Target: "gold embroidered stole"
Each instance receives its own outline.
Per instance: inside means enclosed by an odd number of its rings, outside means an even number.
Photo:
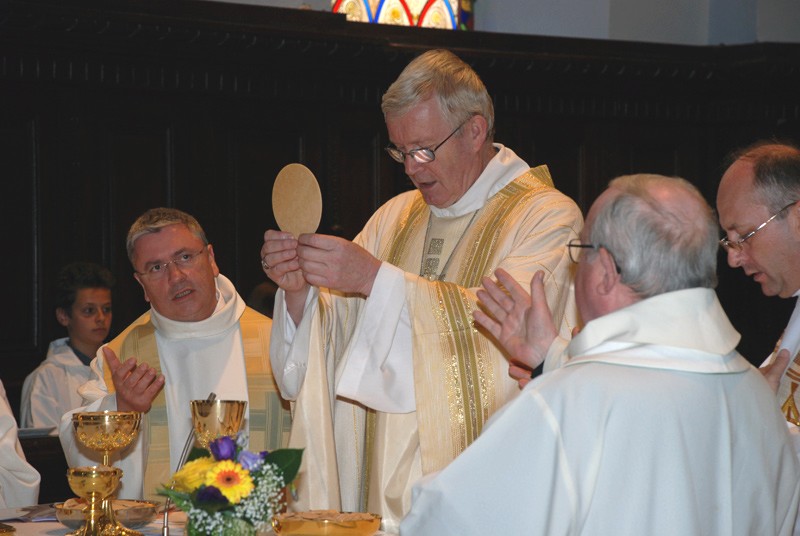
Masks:
[[[255,451],[272,450],[287,446],[291,423],[291,415],[281,400],[273,377],[269,358],[270,320],[247,306],[239,320],[248,385],[249,427],[249,449]],[[153,402],[151,409],[143,418],[141,432],[149,442],[145,456],[146,464],[143,486],[144,498],[156,499],[155,491],[163,484],[168,483],[174,470],[170,465],[170,446],[165,399],[163,389]],[[152,367],[160,374],[161,370],[154,328],[148,311],[108,345],[121,360],[133,356]],[[104,369],[106,384],[110,393],[115,392],[109,369],[107,365]],[[190,419],[190,411],[187,405],[186,414]]]
[[[459,251],[454,251],[454,269],[447,277],[450,281],[434,281],[427,285],[417,285],[421,290],[413,301],[433,306],[412,307],[413,354],[417,413],[423,473],[427,474],[444,467],[478,437],[486,421],[506,400],[496,401],[495,393],[496,370],[490,341],[473,327],[472,320],[476,300],[463,289],[478,287],[482,276],[491,274],[500,261],[496,245],[506,224],[514,222],[520,210],[526,210],[527,198],[548,188],[552,181],[545,165],[532,169],[509,184],[491,198],[466,234]],[[419,243],[431,210],[419,194],[400,221],[383,259],[408,271],[419,265],[421,252],[408,245]]]
[[[800,393],[798,393],[798,385],[800,385],[800,352],[798,352],[789,364],[783,376],[782,376],[778,387],[777,396],[781,411],[787,421],[797,426],[800,426],[800,411],[797,404],[800,403]],[[774,356],[780,351],[783,335],[778,341],[772,355]]]

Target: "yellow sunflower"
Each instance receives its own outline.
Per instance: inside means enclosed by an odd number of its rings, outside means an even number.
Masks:
[[[237,504],[240,500],[248,496],[254,488],[254,484],[250,475],[240,464],[230,460],[225,460],[215,463],[217,464],[206,473],[205,481],[205,485],[217,487],[223,495],[233,504]]]
[[[179,471],[174,474],[173,479],[175,483],[174,489],[178,491],[191,492],[196,489],[205,482],[207,471],[217,463],[212,457],[203,457],[187,462]]]

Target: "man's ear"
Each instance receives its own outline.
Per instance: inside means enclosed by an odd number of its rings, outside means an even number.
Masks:
[[[134,277],[138,283],[139,283],[142,288],[144,293],[144,297],[145,301],[149,303],[151,301],[150,300],[148,296],[146,288],[142,280],[140,275],[138,273],[134,272]]]
[[[786,216],[789,218],[791,227],[794,233],[795,237],[800,238],[800,202],[796,202],[793,206],[786,210],[789,214]]]
[[[488,126],[487,120],[481,115],[475,115],[469,120],[468,120],[464,127],[469,137],[470,142],[477,151],[484,143],[486,141]]]
[[[220,272],[218,266],[216,265],[214,252],[211,244],[208,244],[207,246],[209,258],[211,264],[212,270],[214,277],[218,276]]]
[[[57,307],[55,312],[58,323],[64,327],[68,327],[70,323],[71,318],[63,308]]]
[[[601,271],[600,278],[599,289],[603,294],[607,294],[611,293],[616,285],[620,284],[620,275],[617,270],[617,266],[613,257],[607,249],[600,247],[597,252],[598,258],[596,262],[598,263]]]

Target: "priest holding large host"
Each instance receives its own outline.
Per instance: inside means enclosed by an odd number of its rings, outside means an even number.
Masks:
[[[190,400],[206,399],[213,391],[218,399],[243,400],[248,402],[242,429],[249,435],[249,450],[271,450],[285,446],[288,436],[290,417],[277,392],[271,374],[268,353],[271,320],[246,306],[231,282],[219,272],[212,247],[196,218],[177,209],[157,208],[147,211],[135,221],[128,232],[127,249],[134,273],[151,308],[107,345],[101,347],[92,363],[93,378],[79,389],[86,405],[62,417],[59,433],[69,466],[93,465],[99,462],[98,455],[77,443],[71,421],[73,413],[85,411],[138,411],[144,413],[140,432],[133,446],[112,455],[112,463],[125,471],[117,496],[125,498],[154,497],[157,489],[169,481],[177,466],[183,446],[192,427]]]
[[[571,265],[566,245],[582,229],[582,215],[573,201],[555,189],[546,166],[531,167],[510,149],[493,141],[494,117],[491,99],[476,72],[449,51],[432,50],[413,60],[383,96],[382,105],[390,142],[387,153],[402,166],[416,188],[391,199],[376,212],[353,241],[317,233],[298,236],[268,229],[261,252],[264,271],[278,285],[271,346],[273,371],[282,395],[293,402],[293,424],[289,446],[305,448],[294,510],[329,508],[382,514],[386,531],[395,531],[410,507],[412,485],[424,475],[443,468],[478,437],[488,417],[519,393],[516,382],[508,376],[508,362],[503,352],[471,323],[481,278],[502,267],[520,282],[527,282],[535,271],[545,272],[544,286],[554,323],[565,337],[575,325],[576,317],[570,282]]]

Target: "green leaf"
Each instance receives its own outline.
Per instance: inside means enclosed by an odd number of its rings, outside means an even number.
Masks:
[[[200,458],[207,457],[211,457],[210,450],[197,447],[193,447],[186,461],[188,462]]]
[[[165,496],[170,498],[180,510],[186,511],[192,506],[192,500],[190,494],[183,492],[165,488],[161,488],[156,492],[160,495]]]
[[[282,475],[285,486],[294,481],[300,468],[302,457],[303,449],[278,449],[268,454],[265,459],[265,462],[274,465]]]

